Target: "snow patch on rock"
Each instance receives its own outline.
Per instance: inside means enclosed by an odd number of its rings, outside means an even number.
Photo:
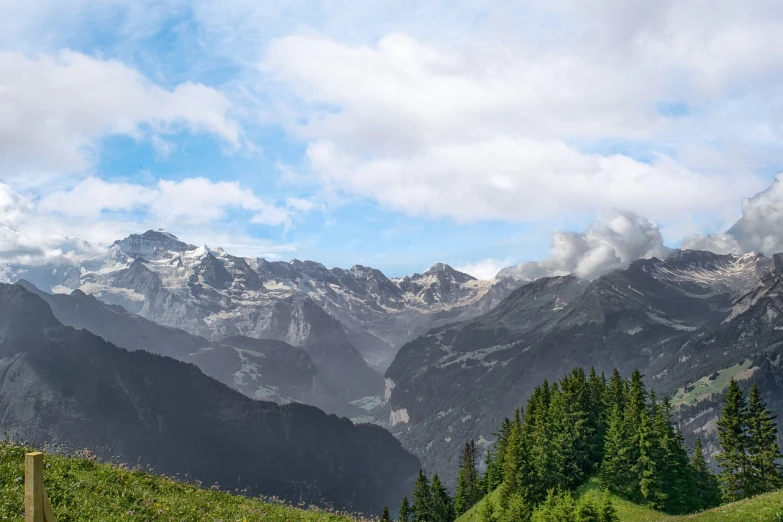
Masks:
[[[398,410],[392,410],[390,414],[390,422],[391,426],[395,426],[398,424],[406,424],[410,421],[408,412],[406,408],[403,408]]]

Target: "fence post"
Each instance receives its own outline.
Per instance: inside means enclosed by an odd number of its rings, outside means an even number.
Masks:
[[[44,487],[43,480],[43,453],[39,452],[25,453],[25,486],[24,491],[25,513],[25,522],[56,522],[55,518]]]

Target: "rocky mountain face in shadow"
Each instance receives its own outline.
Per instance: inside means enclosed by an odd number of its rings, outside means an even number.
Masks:
[[[386,430],[374,425],[357,425],[309,406],[253,400],[203,374],[196,366],[141,350],[126,351],[85,330],[77,330],[59,323],[46,301],[21,286],[1,284],[0,289],[0,412],[0,431],[16,439],[64,444],[73,448],[91,447],[104,457],[114,457],[131,464],[151,464],[162,474],[187,474],[208,484],[216,482],[227,488],[248,488],[254,493],[319,503],[330,502],[339,507],[378,513],[384,504],[394,504],[411,489],[419,464]],[[255,350],[254,340],[230,339],[244,350]]]
[[[349,404],[353,393],[342,387],[336,380],[329,381],[323,377],[307,352],[284,342],[271,339],[255,339],[237,335],[211,340],[170,327],[163,326],[127,311],[121,305],[109,305],[77,289],[70,294],[47,294],[23,279],[18,284],[45,300],[58,320],[65,325],[90,331],[119,347],[131,350],[142,350],[195,364],[206,374],[252,398],[273,401],[279,403],[299,402],[316,406],[328,412],[348,416],[360,415],[363,411]]]

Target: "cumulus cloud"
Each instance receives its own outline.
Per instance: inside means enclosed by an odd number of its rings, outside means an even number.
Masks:
[[[93,58],[77,52],[64,50],[52,55],[39,55],[33,59],[17,52],[0,51],[0,179],[22,181],[34,175],[68,174],[84,170],[95,161],[99,140],[109,135],[126,135],[139,139],[149,136],[161,144],[160,136],[183,131],[214,134],[231,147],[240,146],[241,131],[237,123],[230,118],[231,103],[225,95],[214,89],[198,83],[183,83],[170,90],[157,85],[132,68],[118,61]]]
[[[72,217],[99,218],[104,211],[117,212],[143,211],[147,216],[165,225],[183,220],[192,223],[205,223],[225,218],[227,210],[236,209],[251,212],[250,222],[258,224],[289,227],[292,223],[293,208],[279,207],[258,197],[250,190],[241,187],[238,182],[214,182],[204,178],[190,178],[179,181],[160,180],[152,187],[122,182],[109,182],[93,177],[84,180],[71,189],[50,194],[41,200],[38,209],[44,212]]]
[[[290,132],[309,142],[307,154],[312,170],[329,186],[370,198],[409,214],[450,216],[460,221],[491,219],[533,221],[567,212],[589,212],[618,206],[660,219],[682,218],[728,206],[738,192],[752,193],[761,187],[761,179],[744,169],[705,172],[682,163],[664,147],[643,161],[622,154],[591,152],[588,144],[606,140],[650,141],[693,130],[691,117],[681,124],[657,110],[655,104],[669,96],[673,86],[665,73],[671,62],[635,70],[630,61],[617,66],[572,54],[532,56],[532,49],[486,46],[466,51],[445,50],[401,34],[390,34],[373,45],[347,45],[320,35],[292,35],[273,41],[260,67],[265,75],[290,88],[297,95],[301,118],[287,122]],[[701,92],[706,88],[691,83],[682,87],[684,93]],[[709,82],[721,82],[726,78],[716,73]]]
[[[783,173],[779,173],[768,188],[752,197],[742,200],[742,217],[724,233],[692,236],[683,241],[683,248],[707,250],[719,253],[727,253],[742,254],[755,251],[770,255],[783,251]]]
[[[460,272],[466,273],[478,279],[485,280],[493,279],[498,273],[502,269],[514,263],[514,258],[499,259],[495,258],[487,258],[471,263],[458,264],[453,267]]]
[[[553,237],[553,244],[549,257],[539,262],[528,262],[502,270],[499,274],[525,280],[531,280],[548,276],[572,274],[584,279],[592,279],[616,269],[626,267],[635,259],[656,257],[665,258],[671,250],[663,244],[663,238],[657,224],[630,211],[613,210],[604,213],[581,233],[559,231]]]

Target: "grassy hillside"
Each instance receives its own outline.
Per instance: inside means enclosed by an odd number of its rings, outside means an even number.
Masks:
[[[270,499],[254,499],[205,488],[144,472],[101,463],[89,458],[46,454],[44,458],[44,483],[58,522],[95,521],[203,521],[242,522],[261,521],[352,521],[358,520],[344,513],[291,507]],[[23,470],[24,454],[32,449],[0,441],[0,520],[20,520],[23,512]]]
[[[727,389],[730,379],[733,378],[738,381],[749,378],[759,367],[752,367],[752,363],[749,359],[744,362],[719,371],[715,379],[711,380],[708,375],[685,387],[679,388],[672,400],[672,406],[692,405],[713,395],[722,393]]]
[[[632,503],[615,496],[613,500],[621,522],[783,522],[783,490],[778,492],[760,496],[719,507],[715,509],[692,515],[682,516],[670,516]],[[603,491],[597,480],[593,479],[576,492],[575,497],[579,498],[585,495],[594,496],[599,502]],[[480,516],[483,501],[459,518],[456,522],[481,522]],[[495,500],[497,491],[489,496]]]

